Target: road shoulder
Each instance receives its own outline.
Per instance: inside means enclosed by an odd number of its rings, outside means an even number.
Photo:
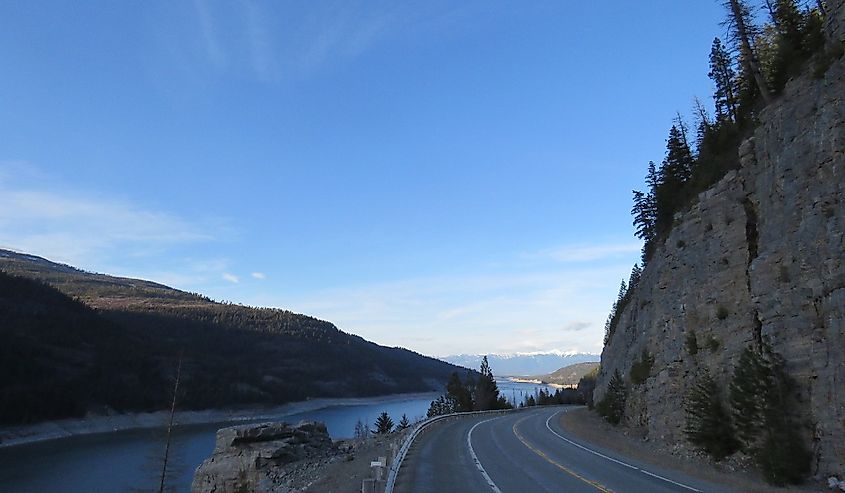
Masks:
[[[580,408],[561,413],[558,418],[560,426],[574,438],[615,452],[624,457],[633,457],[650,464],[666,469],[672,470],[707,481],[751,493],[818,492],[818,485],[814,488],[811,483],[798,487],[778,488],[766,485],[760,475],[754,472],[735,469],[736,463],[717,463],[702,455],[683,457],[673,454],[668,446],[663,446],[635,435],[635,430],[618,427],[614,427],[586,408]]]

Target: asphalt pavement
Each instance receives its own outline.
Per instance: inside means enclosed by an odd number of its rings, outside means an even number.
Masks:
[[[733,490],[676,472],[652,466],[632,457],[626,457],[578,440],[561,428],[558,417],[572,408],[555,406],[538,408],[499,414],[470,415],[451,418],[429,425],[416,439],[407,454],[397,477],[395,491],[400,493],[453,492],[457,493],[562,492],[631,492],[635,493],[694,492],[728,493]]]

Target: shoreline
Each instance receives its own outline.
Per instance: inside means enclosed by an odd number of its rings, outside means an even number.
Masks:
[[[112,415],[103,415],[47,421],[35,424],[0,428],[0,449],[89,435],[106,434],[166,427],[170,412],[162,410],[148,413],[131,413]],[[280,420],[285,417],[306,412],[310,412],[337,406],[377,404],[411,399],[436,398],[437,392],[427,392],[405,393],[366,397],[332,398],[321,398],[292,402],[276,406],[259,406],[237,409],[213,409],[190,411],[176,411],[174,429],[200,425],[232,425],[263,420]]]
[[[513,382],[520,383],[539,385],[543,385],[549,387],[557,389],[572,388],[576,387],[576,386],[544,382],[540,380],[524,378],[520,377],[503,377]]]

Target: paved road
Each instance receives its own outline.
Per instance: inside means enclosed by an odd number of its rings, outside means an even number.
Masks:
[[[519,412],[491,415],[474,415],[445,420],[432,425],[418,436],[408,453],[397,478],[395,491],[400,493],[451,492],[471,493],[548,492],[641,492],[645,493],[680,492],[727,492],[731,490],[674,472],[655,467],[576,440],[559,426],[559,415],[571,408],[559,407],[544,407]]]

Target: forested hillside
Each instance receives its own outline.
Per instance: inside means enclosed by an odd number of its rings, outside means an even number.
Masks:
[[[386,348],[341,331],[328,322],[282,310],[217,303],[198,295],[184,292],[151,282],[88,273],[37,257],[0,250],[0,398],[0,424],[16,424],[95,413],[157,410],[165,408],[171,397],[174,375],[181,354],[182,362],[179,409],[197,409],[230,406],[281,403],[315,397],[376,395],[401,392],[439,390],[458,367],[399,348]]]

